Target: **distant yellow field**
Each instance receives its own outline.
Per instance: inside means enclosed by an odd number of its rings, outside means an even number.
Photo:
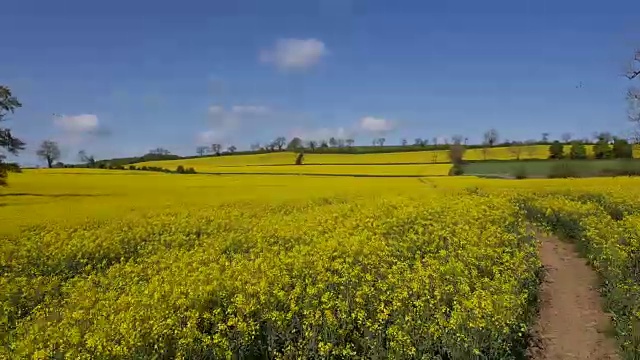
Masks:
[[[293,172],[288,169],[265,168],[264,166],[294,164],[297,154],[290,152],[277,152],[276,153],[224,156],[162,161],[143,162],[135,165],[142,166],[156,166],[174,170],[179,164],[188,167],[194,167],[197,171],[206,172]],[[448,151],[442,150],[438,151],[420,151],[372,154],[322,154],[306,153],[304,159],[304,165],[361,164],[415,164],[444,163],[449,162]],[[501,160],[526,159],[547,159],[549,154],[547,145],[534,145],[532,146],[524,146],[518,149],[499,147],[486,149],[468,149],[465,154],[465,160]],[[306,168],[302,173],[329,173],[342,174],[349,173],[362,174],[371,171],[375,174],[396,174],[400,173],[417,174],[414,170],[407,171],[408,167],[399,172],[400,169],[391,170],[383,169],[351,167],[347,170],[332,167],[321,170],[316,170],[312,168]],[[246,167],[261,167],[261,170],[254,169],[250,170],[242,169],[221,169],[221,167]],[[435,169],[427,170],[426,174],[436,175],[447,173]],[[634,157],[640,157],[640,148],[636,147],[634,151]],[[591,156],[593,152],[591,146],[587,146],[587,153]],[[569,152],[570,146],[565,146],[565,152]],[[296,173],[301,171],[295,169]]]

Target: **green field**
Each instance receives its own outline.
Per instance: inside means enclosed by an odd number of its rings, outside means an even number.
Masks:
[[[636,170],[640,169],[640,160],[613,160],[563,160],[557,161],[553,160],[539,161],[492,161],[472,162],[464,165],[464,170],[466,175],[489,176],[515,176],[522,173],[528,177],[547,177],[553,174],[555,167],[564,166],[577,176],[583,177],[607,175],[612,173],[606,171],[613,170]]]

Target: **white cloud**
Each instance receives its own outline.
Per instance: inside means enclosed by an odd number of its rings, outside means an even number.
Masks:
[[[54,123],[55,125],[60,128],[67,132],[74,133],[91,133],[97,131],[99,127],[99,121],[97,116],[93,114],[79,114],[81,115],[69,116],[66,115],[56,116]]]
[[[269,107],[261,105],[234,105],[227,108],[220,105],[213,105],[208,107],[209,124],[209,128],[196,134],[196,140],[200,145],[204,145],[214,143],[223,143],[229,140],[236,130],[250,123],[268,119],[273,112]]]
[[[220,142],[224,139],[226,134],[222,131],[216,130],[207,130],[201,132],[196,135],[196,141],[198,145],[209,145],[213,143]]]
[[[397,124],[394,121],[382,118],[378,118],[370,116],[360,118],[359,126],[362,130],[374,133],[383,133],[394,130]]]
[[[338,127],[336,128],[328,128],[306,129],[295,129],[290,133],[290,137],[298,137],[306,141],[314,140],[315,141],[328,140],[332,137],[339,139],[344,139],[351,138],[355,136],[355,131],[346,129],[343,127]]]
[[[264,63],[272,63],[281,69],[304,69],[309,68],[319,63],[320,59],[328,54],[328,49],[322,41],[311,38],[309,39],[281,39],[277,40],[275,45],[272,49],[264,50],[260,53],[260,60]]]

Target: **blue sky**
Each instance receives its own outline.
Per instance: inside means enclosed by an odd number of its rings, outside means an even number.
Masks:
[[[312,138],[351,136],[360,144],[369,144],[374,137],[384,136],[388,143],[399,143],[401,138],[465,136],[478,142],[485,130],[495,126],[503,139],[527,140],[548,131],[555,137],[566,131],[582,137],[600,129],[622,134],[631,128],[626,119],[625,93],[630,81],[620,77],[640,42],[639,1],[390,1],[366,0],[282,1],[275,0],[185,1],[59,1],[23,0],[3,3],[0,18],[4,31],[0,61],[0,83],[9,85],[25,106],[13,116],[9,126],[30,146],[20,157],[21,162],[35,162],[34,151],[44,138],[60,142],[66,161],[75,161],[77,150],[84,149],[98,157],[138,155],[160,145],[182,155],[193,154],[198,144],[218,142],[246,149],[252,141],[263,143],[279,135]]]

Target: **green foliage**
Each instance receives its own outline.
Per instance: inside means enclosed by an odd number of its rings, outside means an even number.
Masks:
[[[632,146],[627,140],[623,139],[615,139],[613,146],[613,156],[620,159],[633,158],[633,151]]]
[[[578,141],[573,141],[571,147],[569,157],[572,159],[587,159],[587,154],[585,145],[581,143]]]
[[[552,159],[563,159],[564,157],[564,148],[563,144],[556,140],[549,147],[549,158]]]
[[[517,167],[514,172],[513,175],[516,179],[525,179],[528,177],[528,173],[527,169],[525,165],[521,165]]]
[[[24,149],[25,143],[12,135],[11,130],[0,126],[0,186],[6,186],[6,179],[8,170],[4,162],[5,156],[3,155],[1,150],[3,149],[14,155],[18,154],[19,151]],[[7,115],[14,113],[16,109],[17,109],[23,106],[12,93],[10,89],[4,85],[0,85],[0,123],[6,120]]]
[[[613,157],[613,153],[611,147],[608,142],[604,139],[600,139],[594,146],[593,144],[593,149],[594,157],[597,159],[609,159]]]
[[[449,176],[459,176],[464,174],[464,167],[460,164],[454,164],[449,171]]]

